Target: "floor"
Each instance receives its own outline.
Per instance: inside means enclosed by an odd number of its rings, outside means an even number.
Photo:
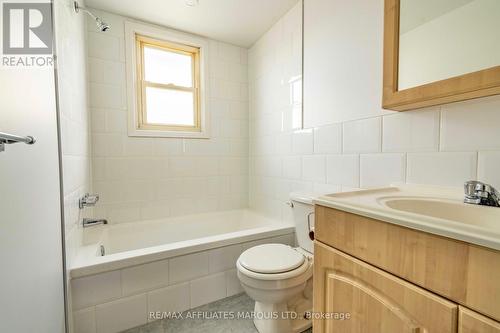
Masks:
[[[236,319],[225,319],[221,318],[224,314],[249,313],[253,312],[254,302],[245,294],[240,294],[184,312],[182,315],[183,319],[164,319],[153,322],[140,327],[128,330],[122,333],[234,333],[258,333],[253,323],[253,319],[246,319],[240,318]],[[219,319],[207,318],[192,318],[199,314],[206,314],[214,316],[219,316]],[[311,328],[303,333],[313,333]]]

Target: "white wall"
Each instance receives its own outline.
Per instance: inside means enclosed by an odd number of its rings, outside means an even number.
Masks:
[[[210,85],[208,93],[211,116],[211,139],[136,138],[127,136],[127,117],[124,42],[124,17],[96,10],[94,11],[112,26],[107,33],[98,32],[93,21],[88,20],[88,55],[93,163],[93,190],[101,195],[101,200],[95,211],[96,216],[108,218],[111,223],[116,223],[210,211],[233,209],[247,206],[248,158],[248,123],[247,50],[241,48],[211,40],[209,48]]]
[[[34,145],[17,144],[7,146],[6,151],[0,153],[0,261],[1,265],[0,282],[0,323],[2,332],[30,333],[34,332],[47,333],[64,332],[63,276],[58,151],[55,96],[54,72],[52,67],[42,68],[31,67],[25,68],[0,68],[0,131],[20,135],[33,135],[37,141]]]
[[[383,9],[383,0],[368,2],[359,0],[351,2],[324,0],[305,0],[305,59],[322,53],[323,60],[305,67],[304,119],[315,119],[313,128],[306,120],[306,130],[292,130],[287,121],[290,114],[290,96],[285,77],[275,74],[287,65],[300,60],[300,52],[286,52],[292,48],[284,47],[300,28],[299,5],[291,11],[249,50],[249,75],[251,115],[250,130],[250,205],[270,215],[288,218],[289,208],[284,204],[290,191],[327,192],[347,191],[356,188],[368,188],[388,185],[395,182],[457,186],[470,179],[480,179],[500,188],[500,96],[492,97],[403,113],[380,111],[382,84],[381,72]],[[344,85],[349,68],[354,74],[353,81]],[[327,26],[341,23],[336,31]],[[337,71],[342,64],[347,70]],[[356,81],[362,89],[356,89]],[[339,22],[331,23],[337,17]],[[325,43],[317,43],[319,38]]]
[[[312,142],[311,131],[299,131],[293,130],[297,123],[294,119],[294,108],[300,109],[300,105],[294,105],[292,95],[293,90],[291,82],[297,79],[301,80],[302,66],[302,35],[301,24],[302,10],[300,2],[274,25],[249,51],[250,122],[250,175],[249,202],[250,206],[273,216],[281,216],[282,203],[286,200],[290,191],[300,187],[300,155]]]
[[[78,199],[90,190],[90,155],[89,118],[87,107],[88,93],[87,94],[86,64],[85,15],[74,13],[72,0],[54,0],[54,14],[56,41],[59,112],[60,116],[62,140],[63,183],[65,230],[66,267],[67,271],[71,268],[80,241],[81,225],[83,214],[91,215],[90,211],[81,211],[78,207]],[[68,302],[68,313],[71,313],[71,298]],[[72,291],[68,290],[68,298]],[[81,6],[85,3],[80,1]]]

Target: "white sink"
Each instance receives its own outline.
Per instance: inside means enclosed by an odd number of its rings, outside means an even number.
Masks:
[[[463,203],[463,194],[462,189],[454,188],[445,188],[430,186],[406,186],[383,188],[331,194],[319,197],[313,203],[411,228],[500,250],[500,208],[474,205]]]
[[[404,197],[395,197],[391,198],[382,198],[380,202],[390,208],[395,210],[443,219],[451,221],[473,225],[489,225],[493,227],[500,225],[500,208],[480,206],[462,203],[458,203],[455,201],[448,201],[444,199],[432,199]]]

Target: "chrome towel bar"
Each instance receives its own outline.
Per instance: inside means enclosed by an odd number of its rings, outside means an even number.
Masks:
[[[0,152],[4,151],[5,149],[5,144],[12,144],[20,142],[23,143],[30,145],[34,144],[36,141],[34,137],[30,136],[23,137],[1,132],[0,133]]]

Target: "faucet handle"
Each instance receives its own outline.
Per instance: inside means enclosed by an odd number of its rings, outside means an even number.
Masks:
[[[476,189],[476,184],[478,184],[478,182],[476,181],[468,181],[464,183],[464,192],[466,196],[471,196],[475,195]]]
[[[490,185],[477,181],[472,180],[470,181],[465,182],[464,187],[464,191],[466,196],[483,197],[487,197],[488,193],[493,193],[492,188]]]
[[[86,207],[93,206],[97,205],[96,204],[99,200],[99,195],[97,194],[90,195],[89,193],[86,193],[83,197],[79,199],[79,208],[82,209]]]

